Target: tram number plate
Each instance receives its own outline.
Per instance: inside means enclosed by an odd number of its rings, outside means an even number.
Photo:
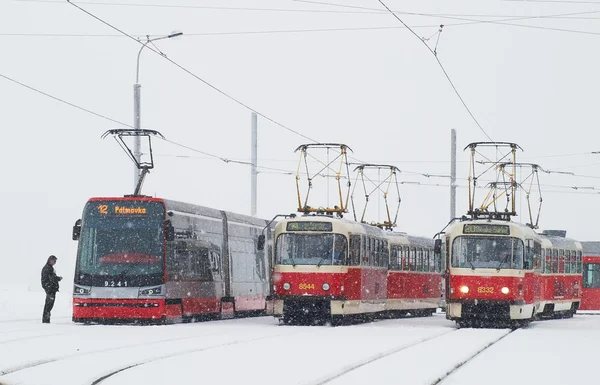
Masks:
[[[126,281],[105,281],[104,283],[104,287],[128,287],[128,282]]]
[[[494,292],[494,288],[492,287],[478,287],[477,292],[479,293],[483,293],[490,294]]]
[[[315,289],[315,284],[313,283],[300,283],[299,285],[299,289],[303,290],[310,289]]]

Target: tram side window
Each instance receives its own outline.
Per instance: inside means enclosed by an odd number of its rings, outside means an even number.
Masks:
[[[390,259],[389,266],[390,270],[398,270],[398,263],[399,251],[397,246],[394,245],[390,247]]]
[[[355,235],[351,235],[350,238],[350,252],[349,265],[353,266],[357,266],[360,265],[360,236]]]
[[[583,266],[583,288],[600,288],[600,264],[596,263],[584,263]]]
[[[564,272],[568,274],[572,273],[571,272],[571,250],[565,250],[565,255],[564,260],[565,258],[564,267]]]
[[[541,269],[541,264],[542,260],[541,257],[542,253],[541,244],[537,242],[534,241],[533,252],[533,269],[539,272]]]
[[[409,260],[409,271],[415,271],[416,269],[416,249],[411,247],[410,249]]]
[[[388,243],[385,239],[383,242],[382,240],[382,267],[388,267],[389,263],[389,250]]]
[[[573,274],[577,274],[577,251],[575,250],[571,250],[570,263],[570,273]]]
[[[404,246],[402,250],[402,270],[404,271],[408,271],[409,269],[409,248],[408,246]]]
[[[545,262],[544,263],[544,273],[548,273],[548,274],[552,272],[552,249],[545,249],[544,258]]]
[[[363,266],[367,266],[368,264],[368,248],[369,238],[364,236],[362,236],[361,249],[361,265]]]
[[[577,251],[577,273],[580,274],[582,273],[582,251]]]
[[[559,252],[557,249],[553,249],[552,252],[552,262],[551,273],[558,273],[559,271]]]
[[[531,240],[526,240],[525,256],[523,268],[527,270],[532,269],[533,259],[533,241]]]

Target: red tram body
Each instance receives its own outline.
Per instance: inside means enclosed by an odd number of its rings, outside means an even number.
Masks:
[[[445,234],[446,246],[445,250],[447,267],[446,284],[447,318],[455,321],[461,326],[478,326],[509,323],[515,325],[525,324],[539,317],[573,316],[581,300],[580,286],[581,246],[579,242],[549,233],[540,235],[527,226],[503,220],[473,219],[454,223]]]
[[[230,317],[236,314],[260,314],[265,312],[270,286],[269,280],[271,240],[266,251],[256,252],[255,240],[265,227],[267,221],[208,208],[156,198],[136,196],[120,198],[91,198],[85,206],[82,219],[73,227],[73,240],[79,240],[73,294],[73,321],[80,322],[176,320],[206,317],[215,318]]]
[[[539,288],[539,306],[536,312],[539,317],[549,317],[572,316],[580,306],[582,296],[581,285],[582,261],[582,246],[580,242],[565,237],[566,231],[548,231],[541,234],[542,242],[542,259],[537,284]]]
[[[600,242],[582,242],[583,250],[583,254],[582,299],[580,309],[588,311],[593,310],[600,310]]]
[[[429,270],[430,261],[426,259],[427,270],[417,272],[417,263],[424,267],[424,247],[431,259],[431,266],[437,266],[433,261],[433,241],[422,241],[418,248],[415,242],[410,243],[409,237],[385,231],[373,226],[326,215],[307,215],[301,217],[282,220],[275,227],[275,258],[273,271],[274,315],[285,323],[330,321],[335,325],[353,316],[373,316],[412,309],[431,314],[440,305],[441,297],[439,290],[441,279],[441,268]]]

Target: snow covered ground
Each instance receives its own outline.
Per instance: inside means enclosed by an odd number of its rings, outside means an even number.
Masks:
[[[440,384],[450,385],[536,384],[595,383],[589,370],[595,368],[596,342],[600,340],[600,315],[578,315],[572,319],[537,322],[526,328],[512,332],[506,329],[458,329],[441,315],[425,318],[390,320],[335,328],[321,327],[280,326],[275,319],[268,317],[161,326],[125,326],[75,325],[70,320],[70,299],[68,293],[59,297],[52,324],[40,324],[44,295],[21,288],[17,291],[0,288],[0,385],[29,384],[82,384],[89,385],[190,383],[285,384]]]

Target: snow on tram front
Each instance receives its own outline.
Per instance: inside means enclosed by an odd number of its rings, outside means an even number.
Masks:
[[[275,257],[273,274],[274,316],[282,319],[284,323],[321,323],[329,321],[333,324],[341,324],[348,316],[373,314],[385,311],[387,279],[387,240],[383,231],[375,227],[327,215],[318,214],[283,219],[275,227]],[[360,259],[362,254],[364,259],[362,264]]]
[[[79,240],[73,294],[73,321],[100,319],[162,319],[166,312],[165,295],[165,205],[161,199],[139,197],[135,199],[129,198],[111,199],[93,198],[86,204],[81,222],[74,228],[73,240]]]
[[[447,270],[446,285],[447,318],[455,321],[461,326],[519,324],[525,324],[533,320],[536,312],[535,291],[534,260],[539,263],[541,251],[541,238],[534,230],[527,226],[504,220],[474,219],[454,223],[445,233]]]

